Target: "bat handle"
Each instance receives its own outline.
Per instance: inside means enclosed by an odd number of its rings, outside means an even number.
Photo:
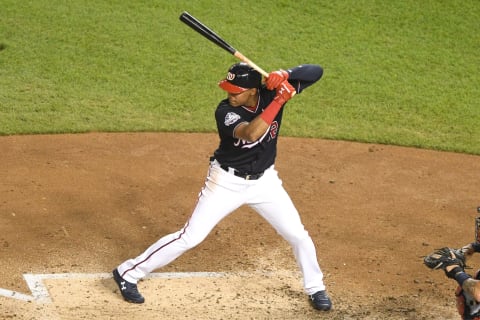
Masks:
[[[238,51],[235,51],[234,56],[238,58],[240,60],[246,63],[250,66],[257,71],[266,78],[268,78],[268,73],[253,62]]]
[[[234,54],[232,54],[240,60],[246,63],[261,74],[263,76],[266,78],[268,78],[268,73],[253,62],[238,51],[234,51],[236,52]],[[292,95],[292,97],[296,94],[295,90]],[[479,221],[479,226],[480,224],[480,219]]]

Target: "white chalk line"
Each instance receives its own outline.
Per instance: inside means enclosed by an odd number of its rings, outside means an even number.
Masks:
[[[60,273],[56,274],[24,274],[23,276],[32,294],[30,295],[0,288],[0,296],[28,302],[46,303],[50,303],[52,302],[47,288],[44,283],[44,280],[67,279],[69,280],[74,279],[103,279],[112,278],[112,273]],[[174,272],[172,273],[153,273],[148,275],[145,279],[152,278],[166,278],[170,279],[183,278],[208,277],[222,277],[226,275],[226,273],[216,272]]]

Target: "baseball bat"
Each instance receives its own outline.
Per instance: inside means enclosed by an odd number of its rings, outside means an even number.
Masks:
[[[183,12],[179,18],[183,22],[191,28],[199,33],[203,36],[231,54],[240,60],[246,63],[262,75],[267,78],[268,77],[268,73],[246,57],[240,52],[233,47],[217,34],[204,24],[200,21],[187,12]]]

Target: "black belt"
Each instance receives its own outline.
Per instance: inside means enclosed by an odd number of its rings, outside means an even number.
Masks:
[[[256,180],[263,176],[264,172],[255,174],[249,174],[240,172],[234,169],[233,168],[233,173],[235,176],[240,177],[246,180]],[[220,165],[220,167],[224,170],[228,172],[230,172],[228,166]]]

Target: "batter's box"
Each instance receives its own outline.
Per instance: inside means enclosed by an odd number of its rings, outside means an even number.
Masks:
[[[126,303],[122,298],[110,274],[64,274],[42,275],[25,275],[32,293],[29,305],[36,305],[36,308],[30,308],[26,312],[38,312],[33,317],[39,320],[41,312],[49,313],[49,319],[208,319],[307,319],[318,313],[309,306],[307,297],[303,292],[301,277],[299,273],[287,271],[274,272],[234,273],[154,273],[138,284],[139,290],[146,300],[142,305]],[[16,299],[18,304],[23,299]]]

